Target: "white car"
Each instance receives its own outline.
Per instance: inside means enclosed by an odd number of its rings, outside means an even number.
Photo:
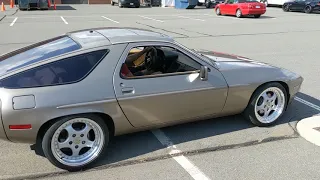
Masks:
[[[285,2],[289,2],[293,0],[257,0],[263,3],[267,6],[269,5],[273,5],[282,6]]]

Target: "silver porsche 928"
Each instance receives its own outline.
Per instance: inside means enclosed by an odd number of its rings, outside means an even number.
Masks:
[[[303,81],[302,77],[290,71],[254,61],[244,57],[210,51],[199,51],[188,49],[167,36],[153,31],[131,28],[97,28],[88,30],[74,31],[0,56],[0,92],[1,114],[0,138],[18,143],[35,143],[39,145],[50,162],[59,168],[75,171],[87,167],[103,155],[108,144],[110,137],[153,128],[216,117],[242,113],[246,119],[258,126],[268,126],[276,122],[283,114],[291,101],[299,90]]]

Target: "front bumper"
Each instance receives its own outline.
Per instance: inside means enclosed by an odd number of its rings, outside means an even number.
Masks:
[[[120,1],[122,6],[129,7],[133,7],[140,6],[140,2],[138,1],[134,1],[122,0]]]

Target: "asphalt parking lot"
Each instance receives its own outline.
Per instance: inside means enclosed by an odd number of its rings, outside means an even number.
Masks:
[[[149,29],[171,35],[179,42],[191,48],[213,50],[245,56],[291,70],[303,76],[304,82],[300,93],[281,120],[275,126],[267,128],[254,127],[239,115],[174,126],[151,131],[147,131],[116,137],[108,149],[108,156],[101,159],[92,169],[93,171],[81,173],[68,173],[56,168],[40,155],[30,149],[30,145],[22,144],[15,144],[0,140],[0,178],[5,179],[47,178],[60,179],[72,178],[83,179],[198,179],[205,176],[209,179],[274,179],[319,179],[319,159],[320,148],[300,137],[295,128],[296,123],[300,120],[320,113],[320,63],[317,56],[319,49],[320,35],[319,14],[309,14],[290,12],[284,12],[279,8],[273,7],[267,9],[267,13],[259,18],[238,18],[226,16],[216,16],[213,10],[200,8],[189,10],[179,10],[171,8],[162,8],[158,7],[133,9],[107,5],[62,5],[55,11],[19,11],[13,15],[8,15],[0,21],[0,54],[70,31],[86,28],[109,26],[120,27],[136,27]],[[169,152],[177,152],[172,159]]]

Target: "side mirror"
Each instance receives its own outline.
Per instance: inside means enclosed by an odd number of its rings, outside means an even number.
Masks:
[[[206,66],[201,66],[200,73],[200,78],[202,81],[206,81],[208,78],[208,67]]]

